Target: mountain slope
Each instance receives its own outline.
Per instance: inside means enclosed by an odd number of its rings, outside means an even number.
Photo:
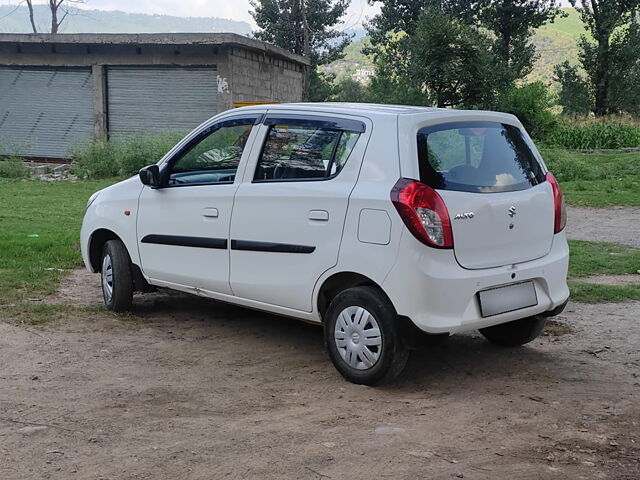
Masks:
[[[249,23],[227,19],[208,17],[180,17],[165,15],[152,15],[129,13],[117,11],[74,9],[73,14],[68,16],[60,28],[60,33],[171,33],[196,32],[201,33],[228,32],[248,35],[252,32]],[[29,21],[28,9],[24,6],[17,8],[11,5],[0,5],[0,33],[32,33]],[[49,31],[51,18],[49,8],[45,5],[34,5],[34,11],[38,30],[44,33]]]

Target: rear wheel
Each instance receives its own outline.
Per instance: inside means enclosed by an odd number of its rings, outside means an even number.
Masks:
[[[330,304],[325,317],[325,339],[329,355],[336,369],[348,380],[353,383],[369,385],[392,380],[400,374],[407,362],[408,352],[401,342],[396,324],[397,315],[394,308],[380,291],[371,287],[355,287],[346,290],[337,295]]]
[[[523,345],[532,341],[540,335],[547,321],[547,317],[537,316],[530,317],[486,328],[480,329],[480,333],[491,342],[501,346],[512,347]]]
[[[130,257],[123,243],[119,240],[110,240],[104,244],[101,267],[101,280],[104,303],[108,309],[117,312],[122,312],[131,308],[134,288]]]

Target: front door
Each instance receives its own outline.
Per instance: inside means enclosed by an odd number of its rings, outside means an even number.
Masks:
[[[363,142],[359,141],[366,126],[363,122],[321,117],[302,117],[268,114],[261,135],[266,137],[261,153],[248,164],[244,180],[236,194],[231,230],[231,286],[235,296],[307,312],[312,311],[312,292],[315,283],[322,273],[336,264],[349,197],[356,181],[363,152]]]
[[[140,197],[137,230],[138,243],[143,272],[152,279],[176,285],[230,294],[228,237],[234,194],[237,189],[236,174],[249,150],[248,145],[253,141],[256,116],[243,115],[224,119],[205,128],[190,141],[161,167],[162,186],[158,188],[145,187]]]

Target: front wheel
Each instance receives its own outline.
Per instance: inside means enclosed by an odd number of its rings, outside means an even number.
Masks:
[[[380,291],[371,287],[355,287],[346,290],[337,295],[331,303],[326,313],[324,330],[326,343],[329,355],[335,367],[348,381],[358,384],[372,385],[385,381],[391,381],[401,373],[408,359],[408,351],[401,342],[396,324],[397,315],[392,305]]]
[[[127,311],[132,305],[134,287],[131,266],[131,260],[124,244],[119,240],[110,240],[104,244],[101,267],[101,280],[104,303],[109,310],[117,312]]]
[[[482,329],[480,329],[480,333],[491,342],[501,346],[514,347],[523,345],[532,341],[540,335],[547,321],[547,317],[537,316],[534,316]]]

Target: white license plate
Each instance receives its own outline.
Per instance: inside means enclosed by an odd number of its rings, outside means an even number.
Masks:
[[[483,317],[488,317],[521,309],[537,305],[538,303],[534,284],[533,280],[494,288],[478,292],[481,315]]]

